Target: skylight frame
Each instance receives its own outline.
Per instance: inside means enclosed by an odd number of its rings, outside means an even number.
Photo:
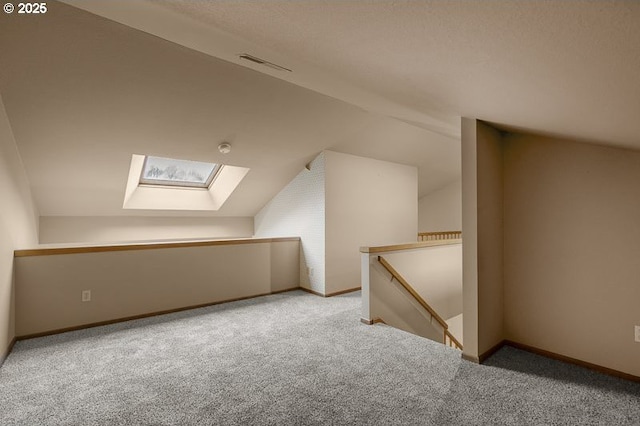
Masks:
[[[145,155],[139,180],[139,186],[163,187],[179,189],[199,189],[208,190],[211,186],[222,169],[223,165],[219,163],[210,163],[197,161]],[[149,158],[175,162],[180,163],[194,163],[213,166],[205,182],[196,182],[184,180],[158,179],[145,177],[145,174]]]

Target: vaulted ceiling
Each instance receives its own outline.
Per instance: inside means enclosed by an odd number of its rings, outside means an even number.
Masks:
[[[421,196],[459,176],[459,116],[488,120],[506,129],[519,129],[640,150],[640,1],[517,1],[513,0],[321,1],[67,0],[63,3],[49,2],[49,13],[39,16],[0,15],[0,89],[41,215],[119,215],[122,199],[131,154],[147,154],[225,162],[252,168],[245,181],[217,214],[227,216],[252,215],[278,191],[320,150],[328,149],[419,166]],[[279,71],[239,59],[240,53],[248,53],[289,68],[294,72]],[[225,139],[235,147],[223,160],[215,147]]]
[[[420,166],[422,191],[437,188],[459,175],[459,143],[455,140],[361,108],[244,67],[187,48],[62,3],[49,3],[49,12],[41,17],[2,16],[0,23],[0,90],[40,213],[44,216],[181,215],[252,216],[281,189],[321,151],[327,149]],[[219,212],[170,212],[121,210],[132,153],[217,162],[248,167],[252,170]],[[227,156],[218,152],[217,145],[224,141],[230,142],[234,148]]]
[[[469,116],[508,126],[598,143],[640,148],[640,1],[634,0],[481,0],[307,0],[259,0],[225,1],[182,0],[108,1],[66,0],[133,26],[231,61],[239,62],[237,55],[245,50],[292,69],[294,73],[271,73],[282,78],[366,108],[448,134],[459,134],[459,116]]]

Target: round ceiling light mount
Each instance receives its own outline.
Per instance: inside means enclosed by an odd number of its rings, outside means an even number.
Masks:
[[[231,150],[231,144],[227,142],[223,142],[218,146],[218,150],[223,154],[228,154]]]

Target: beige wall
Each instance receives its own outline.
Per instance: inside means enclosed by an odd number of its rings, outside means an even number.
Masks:
[[[460,178],[420,198],[418,204],[418,232],[430,232],[460,230],[462,229],[462,184]]]
[[[640,375],[640,344],[634,342],[634,325],[640,325],[637,303],[640,293],[637,278],[640,274],[640,228],[638,220],[640,216],[640,152],[522,134],[502,135],[485,123],[463,119],[463,286],[465,355],[473,359],[505,339],[634,375]]]
[[[359,248],[363,246],[377,246],[415,241],[417,233],[417,169],[414,167],[329,151],[325,151],[326,183],[326,225],[326,286],[324,291],[328,294],[360,286],[360,257]]]
[[[406,250],[383,255],[386,260],[398,271],[425,301],[445,320],[449,320],[463,312],[462,299],[462,244],[452,244],[411,250]]]
[[[478,360],[479,356],[503,340],[503,231],[502,227],[503,209],[502,143],[500,134],[496,130],[485,124],[474,119],[462,118],[462,141],[463,271],[463,305],[464,353],[467,358]]]
[[[56,243],[115,243],[141,241],[160,241],[194,239],[218,239],[249,238],[253,236],[253,217],[152,217],[130,216],[94,217],[68,217],[42,216],[40,220],[40,228],[39,239],[41,244]]]
[[[466,358],[478,360],[478,258],[478,238],[477,234],[478,225],[477,204],[478,200],[477,181],[477,120],[463,117],[461,121],[462,203],[463,257],[463,332],[465,340],[463,353]]]
[[[640,324],[640,284],[640,174],[640,152],[610,148],[526,135],[511,135],[506,138],[504,163],[505,183],[505,315],[506,337],[517,342],[635,375],[640,376],[640,343],[634,343],[633,327]]]
[[[13,254],[14,248],[12,238],[8,231],[4,222],[0,215],[0,363],[3,361],[11,342],[15,335],[15,329],[14,322],[15,318],[14,309],[14,285]]]
[[[269,293],[299,286],[299,241],[261,242],[241,244],[194,247],[17,257],[15,261],[16,275],[16,335],[21,336],[167,310]],[[92,301],[81,302],[82,290],[91,290]]]
[[[436,320],[431,320],[431,316],[397,281],[391,279],[391,275],[377,259],[377,254],[369,256],[368,262],[369,274],[368,286],[369,308],[368,317],[363,318],[370,320],[382,319],[387,324],[393,327],[439,342],[443,342],[443,329]],[[388,255],[383,255],[386,259]]]
[[[479,121],[477,129],[477,182],[478,200],[477,205],[478,225],[477,229],[478,259],[478,350],[481,355],[496,345],[500,344],[504,338],[503,325],[503,181],[502,158],[502,141],[500,133],[489,125]]]
[[[4,358],[7,349],[14,336],[14,290],[13,253],[14,249],[33,247],[37,242],[37,211],[32,201],[29,185],[8,119],[0,97],[0,266],[0,361]]]

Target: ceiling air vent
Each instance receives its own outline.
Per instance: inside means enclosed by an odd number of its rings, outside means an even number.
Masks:
[[[262,65],[281,71],[293,72],[291,71],[293,70],[278,65],[262,59],[245,53],[240,55],[239,54],[239,58],[253,62]]]

